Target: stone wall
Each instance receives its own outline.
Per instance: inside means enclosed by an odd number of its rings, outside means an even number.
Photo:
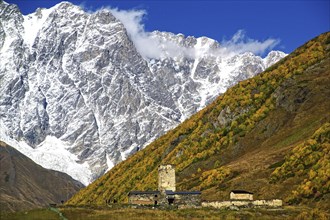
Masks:
[[[283,205],[283,201],[279,199],[274,199],[272,200],[257,200],[253,201],[253,205],[256,206],[263,206],[278,207],[282,207]]]
[[[200,206],[201,204],[201,195],[199,194],[193,194],[177,195],[177,194],[175,195],[174,204],[189,206],[189,207]]]
[[[243,200],[223,201],[207,202],[202,202],[202,207],[207,207],[220,208],[218,209],[224,208],[228,208],[232,206],[241,207],[252,207],[250,208],[257,207],[270,207],[268,208],[282,207],[283,203],[282,200],[276,199],[272,200],[257,200],[253,201]]]
[[[130,195],[129,198],[129,204],[134,204],[147,205],[158,204],[159,195],[158,194],[156,198],[156,195],[154,194],[141,194],[137,195]]]
[[[162,192],[163,192],[166,190],[171,190],[174,192],[176,189],[175,170],[175,167],[172,165],[160,165],[158,171],[158,190]]]
[[[231,192],[230,195],[230,199],[233,200],[251,200],[252,202],[253,198],[253,194],[243,193],[237,193]]]

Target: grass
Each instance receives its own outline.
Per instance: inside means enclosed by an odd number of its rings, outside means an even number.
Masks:
[[[127,206],[118,206],[113,208],[105,207],[63,207],[59,209],[65,218],[72,220],[106,220],[110,219],[115,220],[124,220],[128,219],[137,220],[154,219],[152,220],[163,219],[174,220],[193,219],[222,219],[226,220],[237,219],[262,219],[266,220],[277,219],[297,219],[301,220],[314,219],[329,219],[330,215],[325,211],[318,209],[314,209],[304,206],[287,206],[282,209],[264,209],[260,208],[256,209],[242,209],[238,210],[218,209],[207,208],[191,209],[169,210],[165,210],[141,208],[131,208]],[[61,219],[58,214],[48,209],[38,209],[24,212],[10,213],[1,213],[1,220],[17,220],[15,219],[34,220],[44,219],[51,220],[57,220]]]
[[[56,213],[55,212],[50,210],[51,209],[36,209],[34,210],[24,211],[12,213],[6,212],[0,212],[0,219],[3,220],[46,220],[44,219],[51,220],[61,220],[60,216]]]
[[[308,125],[306,122],[302,125],[304,126],[297,126],[297,130],[296,128],[293,132],[291,129],[287,129],[286,131],[288,135],[288,136],[280,140],[274,147],[279,148],[280,148],[298,143],[300,141],[305,139],[311,135],[318,127],[320,123],[320,121],[318,120],[313,120],[315,121],[309,120],[305,120],[310,122]],[[282,135],[282,137],[284,136],[286,135]]]
[[[309,219],[326,219],[330,215],[324,211],[323,211],[302,206],[289,206],[282,209],[242,209],[237,211],[221,209],[204,208],[196,209],[167,210],[132,208],[119,206],[115,208],[75,208],[62,208],[61,211],[65,217],[71,220],[89,219],[93,220],[112,219],[116,220],[129,219],[141,220],[148,219],[179,219],[225,219],[266,219],[302,219],[300,220]]]

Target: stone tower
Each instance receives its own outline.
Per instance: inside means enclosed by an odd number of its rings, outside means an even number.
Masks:
[[[158,180],[158,190],[162,193],[166,192],[164,191],[167,190],[171,190],[174,192],[176,189],[175,169],[176,168],[172,165],[160,165],[158,169],[158,175],[159,173]]]

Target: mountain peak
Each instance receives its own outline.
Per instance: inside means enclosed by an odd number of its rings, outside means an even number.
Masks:
[[[288,55],[281,51],[270,51],[266,57],[264,59],[265,64],[268,68],[270,66],[279,60],[280,57],[282,57],[282,58]]]
[[[258,56],[245,56],[239,54],[235,57],[215,53],[221,47],[216,40],[205,37],[198,38],[157,31],[147,34],[146,38],[140,38],[139,45],[134,40],[135,34],[129,35],[123,24],[106,9],[92,13],[86,13],[79,7],[67,2],[63,2],[49,9],[41,9],[32,14],[24,16],[19,13],[5,13],[8,18],[2,20],[3,34],[0,41],[3,45],[0,55],[0,76],[7,80],[0,80],[0,108],[4,115],[0,120],[1,127],[0,138],[11,141],[15,147],[45,167],[66,172],[86,185],[116,164],[180,123],[211,102],[221,93],[238,82],[262,72],[265,68],[263,59]],[[151,59],[144,59],[146,54],[150,55]]]
[[[1,2],[0,0],[0,6],[1,4],[5,5],[9,5],[9,3],[7,3],[7,2],[2,0]]]

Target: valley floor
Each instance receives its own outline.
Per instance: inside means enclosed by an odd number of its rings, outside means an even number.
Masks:
[[[230,210],[208,209],[204,208],[198,209],[164,210],[152,209],[142,209],[123,207],[119,206],[117,207],[107,208],[69,207],[62,207],[58,209],[42,209],[13,213],[1,213],[0,218],[2,220],[16,220],[21,219],[32,220],[41,220],[45,219],[54,220],[80,220],[85,219],[96,220],[102,220],[115,219],[113,220],[130,219],[142,220],[149,219],[176,219],[174,220],[181,219],[240,219],[298,219],[302,220],[306,219],[329,219],[330,214],[322,210],[309,208],[302,206],[287,206],[282,209],[252,209]]]

